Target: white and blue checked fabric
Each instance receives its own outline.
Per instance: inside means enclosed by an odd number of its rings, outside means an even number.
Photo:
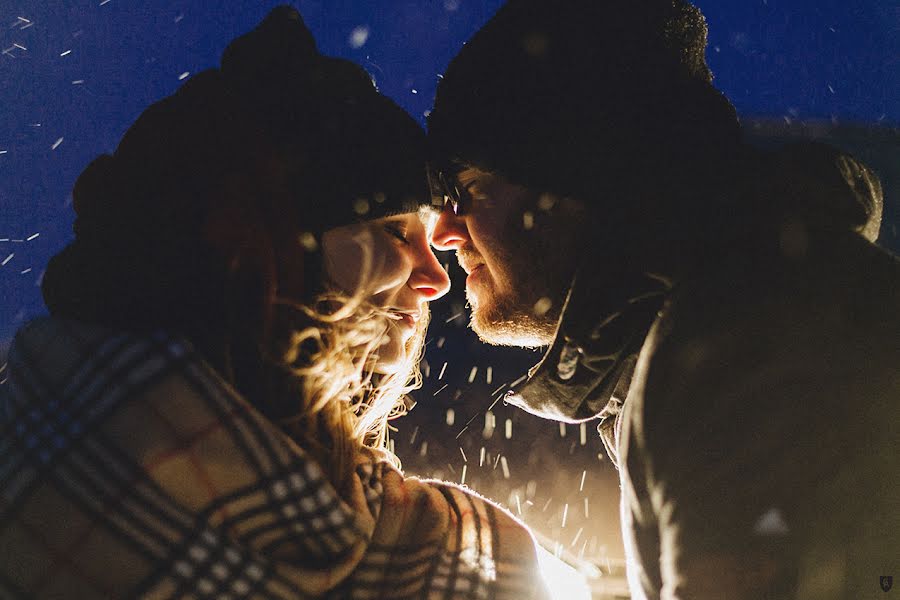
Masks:
[[[256,599],[336,598],[373,599],[523,599],[544,597],[533,539],[525,527],[501,508],[452,484],[409,479],[362,449],[351,490],[340,496],[321,468],[275,425],[254,410],[205,363],[185,341],[164,333],[142,336],[114,332],[51,317],[35,321],[20,331],[10,351],[7,382],[0,390],[0,599],[34,598]]]

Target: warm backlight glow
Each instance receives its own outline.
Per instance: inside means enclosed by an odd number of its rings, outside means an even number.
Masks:
[[[551,597],[556,600],[591,600],[591,592],[586,576],[542,547],[538,546],[538,560],[543,577],[549,589]]]

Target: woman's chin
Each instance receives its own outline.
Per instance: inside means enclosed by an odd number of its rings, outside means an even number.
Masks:
[[[377,373],[385,375],[394,374],[405,367],[407,361],[405,345],[404,341],[395,336],[391,335],[387,339],[385,343],[379,348],[377,361],[374,370]]]

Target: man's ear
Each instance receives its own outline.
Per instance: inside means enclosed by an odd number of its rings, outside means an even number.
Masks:
[[[576,197],[568,196],[562,197],[553,195],[555,201],[553,210],[562,228],[576,240],[576,247],[580,248],[583,243],[588,240],[595,229],[591,223],[593,217],[586,201]]]

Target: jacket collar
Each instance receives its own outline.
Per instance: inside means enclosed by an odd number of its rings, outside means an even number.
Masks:
[[[514,384],[505,399],[510,403],[541,417],[568,422],[579,422],[600,416],[612,399],[620,380],[630,375],[631,357],[637,354],[672,285],[671,281],[664,277],[625,268],[614,271],[594,256],[580,266],[571,285],[564,304],[554,341],[540,362]]]

